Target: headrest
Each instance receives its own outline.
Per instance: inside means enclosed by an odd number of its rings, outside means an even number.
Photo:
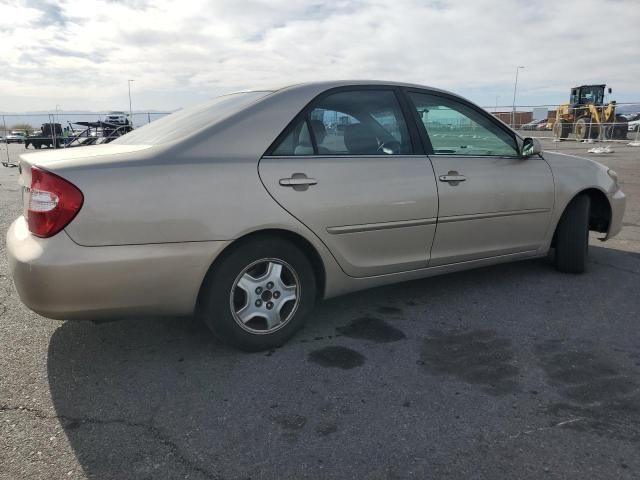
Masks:
[[[375,134],[371,130],[361,123],[351,124],[346,126],[344,132],[344,143],[349,153],[354,154],[376,154],[378,151],[378,142]]]

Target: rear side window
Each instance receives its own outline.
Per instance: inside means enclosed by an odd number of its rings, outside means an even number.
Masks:
[[[306,120],[302,119],[294,125],[289,133],[273,151],[271,155],[280,156],[297,156],[312,155],[314,154],[314,150],[308,126],[308,122]]]
[[[204,104],[180,110],[126,134],[111,143],[117,144],[138,145],[154,145],[166,143],[182,139],[200,131],[233,114],[272,92],[264,91],[255,91],[231,94],[218,97]]]
[[[425,128],[434,151],[435,155],[495,156],[519,156],[515,138],[484,115],[470,107],[453,99],[422,93],[409,92],[409,96]]]
[[[313,105],[307,118],[292,127],[291,131],[272,151],[272,155],[306,155],[308,150],[307,139],[310,135],[312,149],[316,155],[339,155],[356,156],[379,155],[404,155],[414,153],[406,123],[394,92],[389,90],[361,90],[359,91],[341,91],[322,98]]]

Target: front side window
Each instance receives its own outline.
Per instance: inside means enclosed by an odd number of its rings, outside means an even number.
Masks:
[[[298,122],[272,152],[273,155],[307,155],[310,147],[318,155],[394,155],[411,154],[413,150],[406,123],[394,92],[389,90],[362,90],[360,91],[344,91],[328,95],[314,104],[305,119]]]
[[[577,89],[573,89],[571,92],[570,100],[570,104],[577,104],[579,101],[578,91]]]
[[[488,118],[467,105],[446,97],[442,97],[423,93],[410,92],[409,96],[428,135],[435,155],[495,156],[519,156],[515,138]]]

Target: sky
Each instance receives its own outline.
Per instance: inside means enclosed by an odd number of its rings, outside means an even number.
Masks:
[[[516,66],[525,66],[519,71],[517,104],[528,105],[567,102],[570,86],[604,82],[613,88],[612,100],[640,103],[640,0],[631,0],[271,0],[224,1],[212,0],[0,0],[0,112],[18,112],[59,109],[64,110],[128,110],[128,80],[130,79],[133,110],[173,111],[231,91],[279,86],[306,81],[334,79],[369,79],[413,82],[457,92],[483,106],[512,105]]]

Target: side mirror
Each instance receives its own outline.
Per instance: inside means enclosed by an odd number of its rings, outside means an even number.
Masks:
[[[611,94],[612,93],[612,89],[610,86],[608,89],[608,94]]]
[[[542,153],[542,146],[539,140],[536,138],[526,137],[523,142],[521,157],[526,158],[530,157],[534,155],[538,155]]]

